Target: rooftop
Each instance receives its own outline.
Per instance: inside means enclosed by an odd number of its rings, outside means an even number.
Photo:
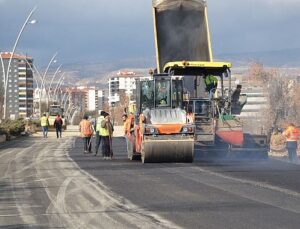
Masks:
[[[18,54],[15,53],[13,56],[14,59],[31,59],[33,58],[29,56],[25,56]],[[12,55],[12,53],[10,52],[1,52],[0,54],[3,59],[10,59]]]

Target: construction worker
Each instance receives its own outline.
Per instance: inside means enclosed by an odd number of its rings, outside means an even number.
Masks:
[[[54,122],[54,126],[56,130],[56,134],[57,138],[61,138],[62,136],[62,129],[63,121],[58,113],[57,116]]]
[[[133,143],[132,128],[133,118],[130,114],[129,118],[125,113],[122,117],[124,125],[124,136],[126,140],[127,146],[127,150],[128,158],[131,158],[133,153]]]
[[[140,114],[139,119],[139,123],[137,131],[135,132],[136,146],[136,150],[137,152],[141,152],[141,148],[140,147],[143,139],[143,135],[144,131],[143,126],[146,120],[145,116],[143,115],[145,114]]]
[[[296,161],[297,159],[297,143],[299,139],[300,133],[299,129],[292,123],[286,128],[286,129],[283,133],[283,134],[286,138],[286,147],[288,151],[289,160],[292,161]]]
[[[93,129],[92,124],[88,119],[88,115],[84,115],[83,119],[80,123],[79,126],[79,130],[83,139],[84,143],[84,154],[91,153],[92,153],[91,148],[92,148],[91,139],[93,133]]]
[[[191,105],[188,106],[188,111],[186,116],[187,120],[188,125],[189,124],[193,124],[194,123],[194,119],[195,117],[193,111],[193,109]]]
[[[209,92],[209,98],[211,99],[213,94],[214,94],[215,91],[213,91],[217,88],[218,84],[218,80],[217,77],[216,77],[212,75],[207,75],[204,77],[204,81],[206,86],[206,91]]]
[[[41,125],[43,133],[43,137],[46,138],[47,138],[49,125],[49,121],[48,118],[45,113],[44,113],[40,121],[41,123]]]
[[[108,115],[107,118],[107,127],[109,134],[109,159],[112,159],[113,157],[112,139],[114,130],[114,128],[110,118],[110,115]]]
[[[157,94],[157,101],[158,105],[167,105],[168,103],[168,91],[166,87],[166,83],[164,82],[160,82],[158,83]]]
[[[109,114],[105,112],[104,116],[104,120],[101,121],[101,125],[100,132],[102,144],[102,152],[104,156],[103,159],[105,159],[105,160],[110,158],[111,154],[110,136],[110,132],[109,128],[110,124]]]
[[[101,115],[97,118],[96,123],[95,132],[96,130],[96,140],[95,151],[95,155],[93,156],[97,156],[98,150],[101,143],[101,134],[100,136],[101,122],[105,119],[104,117],[105,111],[101,111],[100,114]],[[104,152],[102,152],[102,157],[104,157]]]

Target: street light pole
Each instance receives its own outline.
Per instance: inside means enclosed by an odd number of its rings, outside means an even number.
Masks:
[[[36,22],[35,20],[29,21],[31,17],[37,8],[36,5],[31,11],[25,21],[18,35],[14,45],[13,48],[8,64],[6,75],[4,75],[4,83],[5,81],[4,90],[4,108],[3,119],[6,119],[6,108],[7,92],[8,80],[9,76],[9,72],[12,60],[17,46],[21,36],[27,24],[35,24]]]
[[[53,94],[53,98],[55,96],[56,92],[61,84],[64,78],[65,72],[60,76],[60,77],[58,81],[55,89]]]
[[[5,76],[4,62],[2,56],[2,52],[0,52],[0,55],[2,68],[3,79]],[[5,86],[5,78],[3,81],[4,86],[3,84],[4,88]],[[3,93],[5,94],[5,88]],[[3,108],[5,107],[3,106],[2,106]],[[5,96],[4,99],[5,101]],[[4,112],[3,110],[2,112]],[[4,104],[4,101],[3,102]]]
[[[48,98],[50,101],[50,95],[51,93],[50,92],[53,81],[56,76],[59,71],[60,73],[60,69],[62,65],[60,65],[56,70],[51,80],[50,84],[48,88]]]
[[[42,115],[41,112],[42,114],[41,104],[41,100],[43,95],[43,91],[46,90],[45,79],[45,78],[50,67],[51,63],[56,62],[55,57],[56,57],[58,53],[56,52],[52,57],[49,62],[45,71],[42,77],[41,76],[42,85],[39,98],[39,108],[40,116]],[[47,105],[48,104],[48,100],[46,97],[47,101]]]
[[[48,64],[48,65],[45,71],[42,79],[44,86],[41,93],[41,98],[43,94],[44,89],[47,96],[48,94],[46,90],[45,81],[44,83],[45,79],[45,78],[47,74],[51,64],[54,62],[56,62],[56,61],[55,59],[58,53],[56,52],[52,57]],[[46,102],[48,106],[48,98],[46,95]]]

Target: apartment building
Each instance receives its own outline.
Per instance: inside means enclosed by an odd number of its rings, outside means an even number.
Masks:
[[[11,66],[10,66],[8,74],[7,92],[6,101],[6,117],[12,119],[31,117],[33,113],[33,77],[32,68],[33,60],[31,57],[15,54],[12,56],[12,53],[5,52],[0,54],[1,59],[0,70],[1,81],[4,82],[4,76],[7,72],[8,67],[10,58],[12,57]],[[4,85],[2,82],[2,87],[4,90]]]
[[[89,87],[81,86],[79,87],[73,88],[69,90],[70,95],[71,93],[70,101],[74,106],[78,107],[81,112],[88,111],[95,111],[102,110],[104,101],[104,91],[98,89],[94,87]]]

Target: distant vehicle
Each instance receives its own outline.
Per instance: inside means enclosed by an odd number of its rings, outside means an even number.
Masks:
[[[67,125],[66,120],[64,117],[64,109],[59,105],[50,105],[49,110],[49,116],[48,121],[49,119],[49,126],[54,128],[54,123],[55,119],[59,113],[60,117],[61,116],[63,123],[62,129],[65,130],[67,129]]]

